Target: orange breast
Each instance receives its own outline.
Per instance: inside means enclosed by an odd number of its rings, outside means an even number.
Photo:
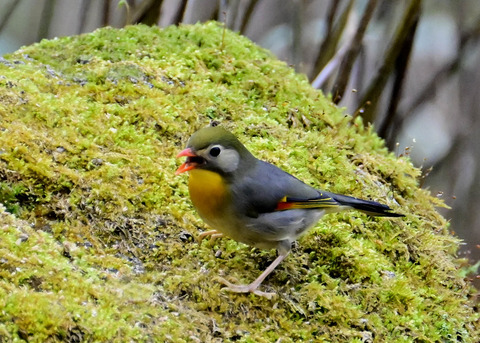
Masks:
[[[192,202],[202,218],[210,225],[213,223],[218,221],[219,217],[223,214],[229,194],[225,183],[220,175],[210,171],[198,169],[189,170],[189,191]]]

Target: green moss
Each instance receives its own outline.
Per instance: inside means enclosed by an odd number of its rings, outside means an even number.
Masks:
[[[419,172],[406,157],[398,158],[387,151],[381,139],[359,119],[352,120],[319,92],[311,89],[306,79],[245,38],[226,30],[222,44],[223,29],[216,22],[163,29],[135,25],[121,30],[105,28],[89,34],[46,41],[24,48],[0,61],[0,200],[13,215],[1,210],[0,263],[0,338],[13,341],[191,341],[290,342],[301,341],[476,342],[479,338],[478,316],[472,303],[470,287],[458,270],[461,263],[455,259],[459,241],[449,234],[447,221],[434,209],[444,203],[418,187]],[[273,301],[255,296],[225,293],[214,279],[217,275],[251,282],[274,258],[273,252],[255,250],[230,240],[197,243],[194,238],[204,226],[192,209],[184,176],[173,176],[179,162],[174,158],[191,134],[214,118],[234,132],[256,156],[272,162],[310,184],[326,190],[379,200],[407,216],[401,219],[371,218],[356,212],[329,215],[305,236],[284,263],[265,281],[264,288],[280,294]]]

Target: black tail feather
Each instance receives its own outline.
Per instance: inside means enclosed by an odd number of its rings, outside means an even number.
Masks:
[[[389,206],[373,201],[364,200],[348,196],[336,194],[331,194],[332,198],[341,205],[351,207],[372,216],[397,217],[404,217],[404,215],[392,212],[393,211]]]

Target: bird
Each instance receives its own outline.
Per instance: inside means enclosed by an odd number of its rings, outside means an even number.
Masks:
[[[201,128],[190,137],[184,150],[177,154],[177,158],[186,157],[185,162],[175,171],[176,175],[188,172],[189,176],[188,183],[189,194],[194,207],[204,222],[213,229],[200,234],[200,239],[210,236],[216,238],[224,236],[260,249],[276,249],[278,256],[251,284],[234,284],[222,278],[218,278],[221,283],[225,285],[227,290],[239,293],[251,293],[269,298],[275,296],[274,292],[261,291],[259,287],[265,279],[288,255],[294,242],[318,222],[324,214],[350,209],[354,209],[372,216],[401,217],[405,215],[396,213],[388,206],[380,203],[316,189],[308,185],[274,165],[256,158],[235,136],[221,125],[216,124]]]

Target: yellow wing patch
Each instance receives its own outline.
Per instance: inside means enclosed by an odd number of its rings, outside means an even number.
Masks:
[[[332,208],[340,206],[336,201],[329,197],[323,196],[321,194],[319,198],[309,199],[304,200],[300,199],[290,198],[286,196],[279,201],[275,210],[278,211],[293,209],[311,209]]]

